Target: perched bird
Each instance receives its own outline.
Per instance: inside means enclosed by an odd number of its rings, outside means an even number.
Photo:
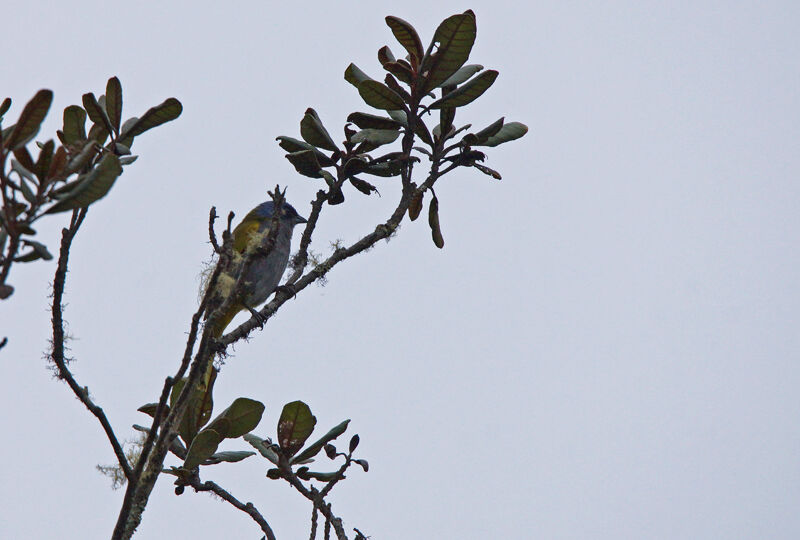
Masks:
[[[252,310],[265,301],[277,287],[288,264],[291,246],[291,239],[294,226],[307,222],[292,206],[284,202],[281,209],[279,227],[273,248],[266,256],[256,254],[252,257],[245,276],[242,290],[216,322],[211,334],[216,338],[220,337],[233,318],[242,310]],[[275,205],[271,200],[261,204],[249,212],[233,231],[233,259],[228,267],[220,274],[208,307],[207,315],[217,309],[233,291],[249,255],[259,248],[266,247],[268,241]]]

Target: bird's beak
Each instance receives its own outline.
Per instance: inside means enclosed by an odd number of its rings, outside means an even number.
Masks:
[[[307,223],[307,219],[306,219],[299,215],[298,215],[294,218],[295,224],[298,224]]]

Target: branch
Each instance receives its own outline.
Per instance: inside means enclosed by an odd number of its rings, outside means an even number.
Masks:
[[[268,540],[277,540],[270,526],[266,520],[251,502],[242,503],[216,483],[211,481],[201,482],[199,478],[195,475],[189,480],[188,485],[194,488],[196,492],[204,491],[208,492],[212,492],[238,509],[248,514],[257,523]]]
[[[76,396],[98,420],[101,424],[107,436],[126,479],[130,481],[132,477],[132,470],[119,442],[102,408],[95,404],[90,398],[88,388],[80,386],[68,368],[64,352],[63,308],[62,304],[69,256],[72,240],[80,227],[87,213],[87,209],[83,208],[73,212],[69,228],[62,229],[62,236],[58,263],[53,285],[52,319],[53,339],[53,348],[50,356],[56,367],[58,378],[65,381]]]
[[[333,526],[338,540],[348,540],[342,524],[342,520],[333,514],[330,503],[326,503],[318,490],[312,486],[310,489],[305,487],[289,467],[288,463],[284,463],[279,469],[283,478],[314,505]]]
[[[322,189],[317,192],[316,198],[311,204],[312,210],[309,216],[308,221],[302,235],[298,253],[294,256],[290,265],[294,271],[287,281],[288,284],[294,284],[300,278],[308,260],[308,249],[311,242],[311,238],[315,228],[324,203],[328,198],[327,193]]]

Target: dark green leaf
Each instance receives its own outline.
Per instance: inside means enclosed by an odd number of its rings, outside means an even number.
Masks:
[[[442,98],[432,103],[429,108],[455,107],[459,107],[467,104],[475,100],[487,90],[494,82],[498,76],[498,72],[494,70],[488,70],[481,73],[453,91],[447,94]]]
[[[275,139],[279,141],[279,146],[289,153],[305,150],[310,150],[314,151],[317,160],[321,166],[326,167],[334,165],[334,161],[314,146],[304,141],[285,136],[280,136]]]
[[[168,98],[162,103],[149,109],[134,123],[125,131],[121,131],[120,136],[120,142],[127,146],[131,146],[133,138],[153,128],[175,119],[179,117],[182,111],[182,105],[179,100],[172,98]]]
[[[313,431],[316,423],[316,419],[312,414],[310,408],[306,404],[301,401],[295,401],[285,405],[282,411],[279,421],[277,430],[279,445],[285,455],[290,456],[294,455],[303,445]]]
[[[329,482],[338,476],[338,472],[324,472],[304,471],[305,480],[317,480],[321,482]]]
[[[40,154],[34,167],[34,171],[41,182],[45,181],[53,158],[55,147],[54,141],[50,138],[44,145],[40,151]]]
[[[31,156],[27,149],[23,146],[16,149],[13,152],[14,155],[19,162],[26,170],[31,172],[35,170],[35,165]]]
[[[36,195],[27,182],[24,178],[20,178],[20,186],[23,196],[28,203],[34,205],[36,201]]]
[[[40,258],[45,260],[49,260],[53,259],[53,255],[50,253],[45,245],[39,242],[27,239],[23,239],[22,242],[26,245],[30,247],[37,253]]]
[[[394,142],[399,136],[399,131],[388,129],[377,129],[367,128],[360,131],[352,137],[352,141],[358,143],[366,141],[371,143],[376,146],[376,147]]]
[[[110,133],[112,132],[110,121],[105,110],[101,106],[93,93],[89,92],[82,96],[82,103],[89,117],[94,124],[102,126]]]
[[[394,129],[399,130],[403,124],[393,119],[361,112],[355,112],[348,115],[347,120],[362,129],[380,129],[384,130],[389,129]]]
[[[85,124],[86,118],[86,113],[82,107],[75,105],[71,105],[64,109],[63,116],[63,130],[65,144],[73,144],[80,141],[86,140]]]
[[[21,113],[18,120],[8,138],[3,134],[4,142],[4,146],[12,150],[16,148],[24,145],[34,137],[39,131],[41,124],[48,112],[53,98],[53,93],[49,90],[44,89],[37,92],[33,98],[26,104]]]
[[[243,436],[244,440],[253,446],[262,456],[266,458],[277,466],[279,462],[279,457],[268,442],[268,441],[252,434],[248,433]]]
[[[191,441],[183,467],[190,470],[198,466],[214,454],[223,438],[219,433],[211,429],[204,429],[197,434]]]
[[[349,446],[349,452],[352,454],[357,447],[360,441],[360,438],[358,434],[354,434],[350,441]]]
[[[349,419],[342,422],[330,430],[319,439],[310,445],[292,460],[293,463],[297,463],[306,461],[316,456],[319,452],[326,444],[335,439],[346,431],[346,430],[350,421]]]
[[[158,403],[148,403],[138,408],[137,411],[144,413],[151,417],[155,417],[156,412],[158,407]]]
[[[70,174],[78,171],[90,162],[91,159],[97,155],[97,147],[95,142],[90,140],[84,144],[83,148],[78,154],[73,156],[67,163],[66,172]]]
[[[77,185],[60,201],[48,209],[47,213],[56,213],[88,206],[106,195],[122,172],[122,168],[118,157],[112,154],[106,154],[91,171],[79,177]]]
[[[394,62],[396,60],[391,50],[388,46],[384,46],[379,49],[378,53],[378,57],[380,64],[384,65],[390,62]]]
[[[351,63],[346,69],[344,75],[345,80],[357,88],[358,88],[361,83],[367,80],[372,80],[368,75],[358,68],[355,64]]]
[[[440,84],[439,87],[457,86],[465,82],[477,73],[483,69],[483,65],[473,64],[463,66],[445,81]]]
[[[350,177],[349,180],[354,187],[365,195],[369,195],[373,192],[378,192],[377,188],[368,182],[367,182],[356,177]]]
[[[255,455],[255,452],[245,451],[225,451],[215,453],[202,463],[204,465],[209,465],[224,462],[232,463],[241,461],[251,456]]]
[[[347,177],[357,174],[361,172],[366,168],[367,164],[366,158],[360,157],[354,157],[349,159],[345,164],[344,169],[344,175]]]
[[[364,101],[369,105],[378,109],[389,110],[398,110],[404,108],[404,102],[402,97],[382,83],[374,80],[367,80],[362,82],[358,86],[358,91]]]
[[[402,163],[398,161],[392,161],[390,162],[386,162],[374,164],[371,165],[364,170],[365,173],[377,176],[386,177],[390,177],[400,175],[402,171]]]
[[[107,81],[106,94],[106,108],[108,117],[116,133],[119,133],[120,123],[121,123],[122,99],[122,88],[119,80],[116,76],[111,78]]]
[[[429,215],[428,215],[433,241],[438,248],[442,249],[444,245],[444,241],[442,235],[440,227],[438,211],[438,199],[434,194],[429,206]]]
[[[319,163],[313,150],[303,150],[296,152],[288,153],[285,157],[290,161],[299,174],[313,178],[322,178],[320,162]]]
[[[423,202],[424,192],[416,192],[412,197],[408,210],[409,217],[411,221],[416,220],[421,212],[423,206]]]
[[[88,138],[95,141],[102,146],[105,142],[109,135],[109,133],[106,128],[107,127],[97,124],[92,124],[88,134]]]
[[[0,120],[3,120],[2,119],[5,114],[9,109],[12,103],[12,101],[10,98],[6,97],[0,105]]]
[[[247,398],[237,398],[230,406],[221,413],[209,424],[208,429],[213,429],[219,433],[223,438],[236,438],[248,433],[254,429],[260,421],[264,411],[264,406],[261,402]]]
[[[400,44],[406,49],[410,56],[418,62],[422,59],[424,52],[422,44],[419,35],[411,24],[397,17],[391,16],[387,16],[385,20],[387,24]]]
[[[476,25],[474,13],[469,10],[462,14],[454,15],[444,20],[437,29],[432,40],[438,45],[437,51],[424,59],[421,73],[427,73],[422,91],[427,92],[440,85],[462,67],[468,58],[476,37]]]
[[[477,132],[468,139],[469,135],[465,136],[464,139],[465,144],[470,145],[486,142],[491,137],[497,134],[504,125],[504,117],[502,117],[485,128]]]
[[[364,472],[368,472],[369,468],[369,466],[367,460],[361,459],[355,459],[357,460],[352,460],[356,463],[357,463],[363,468]]]
[[[495,170],[480,164],[474,162],[473,166],[485,174],[489,175],[498,180],[502,179],[500,173]]]
[[[11,169],[17,173],[18,173],[20,177],[28,178],[29,180],[34,181],[35,177],[32,171],[31,171],[21,163],[15,159],[11,158]]]
[[[413,73],[409,67],[405,63],[395,62],[388,62],[382,65],[385,69],[394,75],[403,82],[409,85],[413,82]]]
[[[128,165],[134,162],[138,159],[138,155],[132,155],[130,156],[125,156],[120,158],[120,164],[123,165]]]
[[[301,135],[305,141],[314,146],[334,152],[338,150],[330,135],[323,125],[319,117],[313,108],[308,108],[301,122],[300,127]]]
[[[527,133],[528,129],[524,124],[517,122],[511,122],[502,126],[502,127],[495,135],[491,136],[484,142],[480,142],[476,145],[483,146],[494,147],[499,145],[519,138],[523,136]]]

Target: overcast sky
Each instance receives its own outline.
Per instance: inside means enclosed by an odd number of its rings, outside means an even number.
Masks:
[[[796,2],[517,2],[426,2],[226,3],[186,2],[153,3],[147,9],[103,2],[18,2],[5,10],[0,92],[14,98],[10,119],[39,88],[52,88],[56,100],[39,139],[49,138],[61,124],[60,111],[88,92],[103,93],[108,76],[120,76],[128,118],[173,95],[185,104],[181,119],[137,138],[133,152],[142,156],[120,179],[109,196],[92,208],[73,248],[66,299],[75,375],[106,411],[121,438],[133,438],[130,425],[147,419],[134,409],[157,398],[164,377],[175,371],[197,301],[198,276],[210,254],[206,231],[209,207],[243,216],[277,183],[288,186],[288,199],[305,216],[319,183],[296,174],[273,139],[298,135],[302,111],[312,105],[338,140],[347,113],[368,108],[341,75],[351,60],[376,77],[381,72],[374,53],[385,43],[400,52],[382,18],[392,13],[414,23],[426,44],[442,18],[472,7],[479,30],[471,61],[501,72],[494,86],[455,120],[483,127],[501,116],[528,124],[527,137],[490,151],[487,164],[504,174],[499,182],[472,170],[460,170],[437,183],[445,249],[434,247],[425,220],[404,224],[396,238],[334,269],[325,287],[311,286],[285,305],[265,329],[237,347],[217,382],[216,401],[222,406],[241,395],[261,400],[268,406],[257,435],[273,435],[282,404],[299,398],[311,404],[320,432],[349,417],[371,471],[353,471],[330,498],[349,531],[357,527],[377,540],[420,538],[561,538],[565,539],[796,538],[800,535],[800,357],[797,237],[800,230],[800,5]],[[93,467],[115,461],[99,424],[45,368],[53,261],[14,266],[10,280],[18,292],[0,304],[0,332],[11,340],[1,353],[0,537],[7,538],[103,538],[111,535],[122,497]],[[204,494],[174,495],[170,477],[158,482],[136,538],[261,538],[260,530],[244,514]],[[287,486],[264,478],[268,463],[255,458],[203,469],[202,473],[260,508],[280,538],[307,538],[310,506]],[[351,243],[388,216],[399,192],[396,180],[376,179],[382,199],[347,190],[347,204],[325,208],[312,249],[325,256],[336,238]],[[38,237],[56,253],[62,215],[40,223]],[[241,440],[223,448],[249,450]]]

